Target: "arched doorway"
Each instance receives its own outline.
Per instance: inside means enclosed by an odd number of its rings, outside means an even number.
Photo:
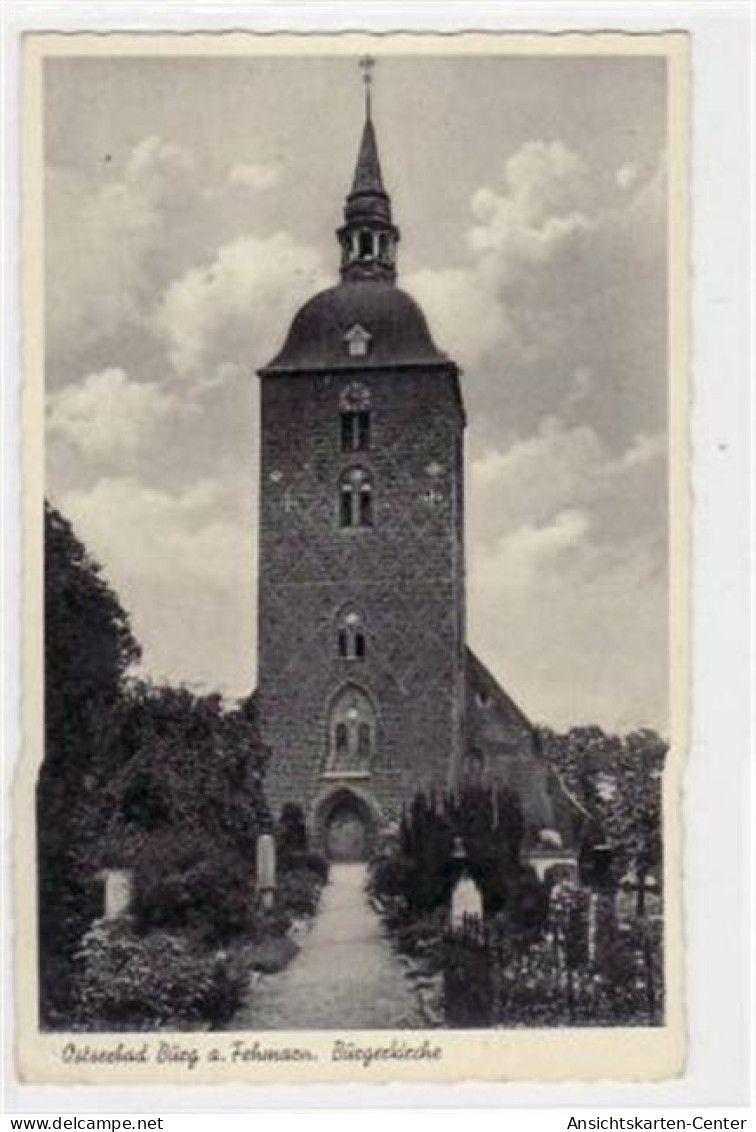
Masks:
[[[367,854],[368,831],[362,809],[353,799],[345,798],[332,809],[326,825],[326,849],[329,858],[334,861],[363,861]]]
[[[377,825],[376,814],[370,802],[351,789],[340,787],[320,800],[315,813],[315,821],[318,840],[329,859],[333,861],[346,862],[364,861],[368,857],[374,841]]]

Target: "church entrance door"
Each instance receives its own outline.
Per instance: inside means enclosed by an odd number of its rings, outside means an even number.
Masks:
[[[363,861],[367,853],[367,831],[365,821],[357,805],[350,801],[344,801],[334,808],[328,820],[326,831],[326,843],[329,858],[334,861]]]

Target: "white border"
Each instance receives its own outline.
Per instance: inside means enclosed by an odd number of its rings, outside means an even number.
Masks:
[[[404,1106],[408,1105],[613,1106],[729,1104],[747,1103],[749,1057],[748,812],[751,658],[749,649],[750,399],[748,362],[751,345],[750,190],[752,186],[749,123],[753,7],[750,3],[682,4],[653,3],[617,4],[528,3],[526,19],[504,11],[501,4],[370,4],[162,5],[10,3],[3,10],[5,97],[4,287],[6,323],[3,388],[4,518],[3,532],[4,662],[4,802],[8,806],[11,765],[18,749],[19,559],[17,234],[18,200],[18,35],[20,30],[249,28],[302,30],[463,28],[647,30],[687,29],[693,33],[693,186],[694,293],[693,297],[694,689],[693,744],[686,777],[686,915],[690,1052],[685,1077],[656,1085],[627,1084],[462,1086],[418,1086],[266,1088],[218,1087],[64,1088],[8,1085],[3,1108],[16,1112],[243,1110],[268,1107]],[[5,1004],[11,1006],[9,917],[4,914]],[[4,1070],[10,1070],[10,1009],[6,1009]],[[3,876],[4,904],[8,903],[8,852]]]

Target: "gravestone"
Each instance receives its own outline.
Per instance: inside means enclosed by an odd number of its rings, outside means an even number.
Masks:
[[[466,919],[474,918],[481,919],[483,912],[482,896],[478,887],[474,880],[465,872],[458,880],[452,892],[451,901],[451,924],[453,928],[461,927]]]
[[[133,891],[133,875],[131,870],[123,869],[104,869],[99,875],[103,881],[104,889],[104,897],[103,918],[107,921],[113,921],[128,915],[131,906]]]
[[[256,862],[257,866],[257,887],[264,907],[269,908],[273,906],[276,883],[276,846],[274,837],[269,834],[263,834],[258,837]]]

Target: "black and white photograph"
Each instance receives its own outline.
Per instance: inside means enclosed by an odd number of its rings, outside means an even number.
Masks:
[[[510,51],[505,34],[466,48],[429,37],[233,40],[233,50],[164,50],[147,36],[37,53],[39,200],[40,359],[44,470],[34,519],[39,535],[39,760],[33,771],[33,1027],[60,1052],[59,1069],[96,1073],[98,1043],[128,1050],[216,1047],[225,1071],[249,1072],[284,1033],[291,1062],[308,1061],[308,1042],[329,1035],[327,1060],[344,1072],[374,1060],[433,1076],[443,1040],[484,1032],[515,1042],[564,1036],[610,1054],[615,1037],[655,1052],[648,1073],[673,1071],[682,1055],[677,888],[678,770],[686,735],[685,551],[686,366],[678,328],[686,290],[674,233],[683,220],[685,36],[611,37]]]

